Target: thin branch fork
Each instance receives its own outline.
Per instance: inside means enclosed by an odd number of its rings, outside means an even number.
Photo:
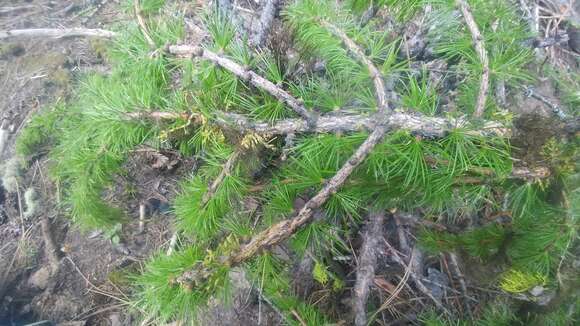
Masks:
[[[311,124],[316,120],[313,114],[307,110],[302,101],[294,97],[289,93],[270,81],[256,73],[229,59],[216,53],[198,46],[178,45],[172,45],[167,47],[167,52],[173,55],[180,56],[188,56],[193,58],[198,57],[208,60],[228,71],[257,88],[265,91],[292,109],[292,110]]]
[[[0,30],[0,39],[5,39],[23,37],[35,37],[54,38],[61,39],[59,38],[80,37],[90,37],[113,38],[117,36],[117,33],[101,29],[72,28],[42,28],[38,29],[22,29],[4,30]]]
[[[485,45],[484,39],[476,23],[471,11],[469,4],[464,0],[456,0],[456,4],[459,8],[471,34],[474,45],[482,66],[482,73],[479,92],[475,108],[474,116],[479,118],[483,116],[489,88],[490,75],[489,60]]]
[[[439,309],[445,312],[446,314],[451,315],[447,309],[443,305],[440,300],[434,297],[430,290],[423,284],[423,278],[422,274],[419,269],[418,262],[422,261],[423,253],[416,247],[414,247],[411,254],[412,260],[408,265],[405,262],[393,247],[385,240],[384,241],[389,248],[392,255],[390,256],[403,268],[408,269],[411,277],[416,285],[418,290],[431,299]]]

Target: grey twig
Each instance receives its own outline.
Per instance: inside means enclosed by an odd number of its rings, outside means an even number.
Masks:
[[[479,92],[475,108],[474,117],[482,117],[484,112],[489,88],[490,72],[488,55],[485,46],[484,38],[481,33],[472,14],[469,4],[464,0],[456,0],[456,3],[460,10],[468,28],[471,34],[474,45],[482,66],[482,73]]]
[[[264,6],[262,13],[260,17],[258,29],[250,41],[252,46],[257,47],[262,46],[267,37],[268,34],[275,16],[278,11],[280,3],[280,0],[268,0]]]
[[[0,39],[15,38],[23,37],[28,38],[33,37],[56,38],[56,39],[74,37],[92,37],[113,38],[117,36],[117,33],[110,31],[99,29],[73,28],[40,28],[38,29],[22,29],[4,30],[0,30]]]
[[[363,242],[360,252],[359,257],[356,275],[356,280],[353,291],[353,308],[355,315],[355,325],[360,326],[367,326],[367,317],[366,304],[369,296],[370,288],[374,281],[375,273],[375,269],[377,261],[377,249],[383,236],[383,226],[385,218],[384,212],[373,212],[369,214],[369,221],[365,228],[362,236]]]

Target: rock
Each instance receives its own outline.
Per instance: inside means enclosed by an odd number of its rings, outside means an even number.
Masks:
[[[32,275],[29,279],[28,281],[31,286],[44,290],[47,286],[51,276],[51,271],[50,267],[46,266],[43,266],[34,273]]]
[[[530,290],[530,294],[536,297],[537,297],[543,294],[545,289],[544,288],[543,286],[536,286]]]
[[[445,287],[449,285],[449,279],[445,274],[438,270],[434,268],[427,268],[427,275],[428,273],[427,279],[431,282],[424,282],[424,284],[432,293],[435,298],[442,298],[445,293]]]
[[[112,326],[123,326],[120,315],[118,313],[114,313],[110,315],[109,318],[111,325]]]

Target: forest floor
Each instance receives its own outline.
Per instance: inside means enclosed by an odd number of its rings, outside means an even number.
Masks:
[[[8,194],[0,185],[0,325],[24,325],[29,322],[48,320],[59,325],[135,325],[126,306],[128,302],[125,274],[139,269],[140,263],[156,251],[167,250],[173,231],[168,206],[177,193],[178,180],[194,172],[197,165],[195,159],[181,156],[176,152],[151,153],[145,149],[135,152],[126,164],[128,173],[118,176],[117,185],[108,191],[106,199],[124,209],[129,221],[113,233],[82,231],[73,226],[60,202],[59,191],[47,177],[48,159],[42,152],[25,174],[17,194]],[[14,154],[15,139],[29,118],[44,108],[67,98],[78,83],[80,76],[92,71],[107,72],[109,68],[101,55],[104,44],[96,39],[68,38],[64,39],[22,39],[6,42],[0,40],[0,120],[9,133],[6,143],[0,145],[0,161],[5,161]],[[53,0],[18,0],[0,5],[0,30],[35,28],[77,27],[104,28],[134,17],[116,1]],[[534,118],[520,120],[519,136],[513,141],[529,156],[559,130],[549,108],[539,100],[521,95],[516,113],[533,114]],[[274,310],[256,299],[250,284],[241,284],[248,291],[231,308],[212,311],[207,322],[217,325],[255,325],[260,318],[262,325],[277,324],[279,320]],[[39,194],[42,216],[24,217],[24,191],[33,186]],[[556,89],[547,78],[536,90],[557,103]],[[574,69],[574,55],[560,52],[551,54],[560,65]],[[46,244],[53,241],[59,258],[57,272],[51,273],[50,249]],[[475,270],[466,272],[474,277],[485,276],[486,271]],[[202,1],[183,1],[185,6],[203,6]],[[140,214],[140,207],[145,207],[145,214]]]

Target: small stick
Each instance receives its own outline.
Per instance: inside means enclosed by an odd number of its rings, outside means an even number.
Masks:
[[[469,4],[464,0],[456,0],[456,5],[460,8],[462,15],[471,34],[474,45],[482,66],[482,73],[480,87],[475,109],[474,116],[478,118],[482,117],[484,112],[489,88],[490,71],[489,64],[489,60],[485,45],[484,39],[476,23],[471,11]]]
[[[175,231],[172,235],[170,239],[170,240],[167,252],[166,253],[167,256],[171,256],[175,249],[177,243],[178,237],[179,236],[177,231]]]
[[[32,38],[30,37],[57,38],[55,39],[74,37],[90,37],[113,38],[117,36],[117,33],[101,29],[72,28],[40,28],[38,29],[22,29],[4,30],[0,30],[0,39],[24,37]]]
[[[366,305],[370,292],[370,287],[373,283],[375,275],[375,269],[377,261],[377,250],[382,234],[385,217],[384,212],[371,212],[369,215],[369,222],[366,226],[362,236],[363,242],[360,252],[356,275],[356,280],[353,291],[353,308],[355,315],[355,326],[367,326],[367,316]]]
[[[439,309],[445,312],[446,314],[451,315],[450,313],[437,298],[434,297],[431,292],[422,282],[423,277],[421,275],[420,270],[416,269],[422,264],[422,259],[423,255],[421,251],[416,247],[412,249],[411,258],[412,258],[407,267],[407,265],[392,246],[385,240],[385,242],[391,250],[392,256],[393,259],[404,268],[409,268],[411,277],[419,290],[425,295],[431,299]]]
[[[146,41],[149,45],[152,50],[156,49],[157,47],[154,41],[151,37],[148,32],[148,29],[144,18],[142,15],[142,11],[140,5],[140,1],[138,0],[133,0],[134,6],[135,15],[141,31]]]
[[[469,302],[466,297],[467,295],[467,287],[466,283],[465,278],[459,266],[459,260],[456,254],[450,251],[449,256],[449,264],[453,273],[455,274],[458,279],[464,299],[464,304],[469,314],[471,319],[474,319],[470,308]]]
[[[22,5],[24,6],[10,7],[1,7],[0,10],[0,16],[8,14],[12,14],[13,15],[19,12],[28,10],[36,8],[36,6],[32,5]]]
[[[140,202],[139,209],[139,221],[138,230],[139,234],[142,234],[144,231],[145,226],[146,208],[145,204],[141,203]]]
[[[201,113],[146,112],[132,112],[124,115],[129,119],[173,120],[178,119],[188,120],[193,125],[199,125],[207,121],[223,129],[235,130],[241,133],[256,133],[262,135],[283,135],[303,133],[348,133],[365,131],[370,133],[377,124],[377,119],[365,114],[348,114],[340,112],[330,115],[323,115],[317,118],[313,124],[309,124],[306,120],[298,118],[283,119],[272,123],[263,121],[253,121],[242,115],[229,112],[215,113],[210,119],[206,119]],[[394,129],[404,129],[414,134],[432,138],[440,138],[445,136],[453,129],[459,127],[469,128],[469,123],[463,118],[453,118],[429,117],[416,112],[411,113],[401,112],[393,112],[388,115],[381,115],[385,120],[385,124]],[[480,136],[509,136],[509,130],[500,123],[492,121],[486,121],[482,127],[475,130],[466,131],[469,135]]]
[[[302,101],[296,98],[289,93],[270,81],[254,72],[223,56],[211,51],[198,46],[178,45],[172,45],[167,48],[168,52],[174,55],[181,56],[187,56],[203,58],[212,62],[224,69],[228,71],[257,88],[265,91],[292,109],[296,113],[307,120],[310,123],[314,123],[315,119],[312,113],[307,110]]]
[[[322,26],[326,27],[332,34],[341,39],[350,52],[352,52],[356,58],[364,64],[368,69],[375,88],[375,94],[377,98],[378,111],[383,112],[390,111],[385,85],[380,71],[374,64],[371,59],[366,56],[363,51],[353,40],[349,38],[347,34],[334,25],[326,21],[322,21]]]

